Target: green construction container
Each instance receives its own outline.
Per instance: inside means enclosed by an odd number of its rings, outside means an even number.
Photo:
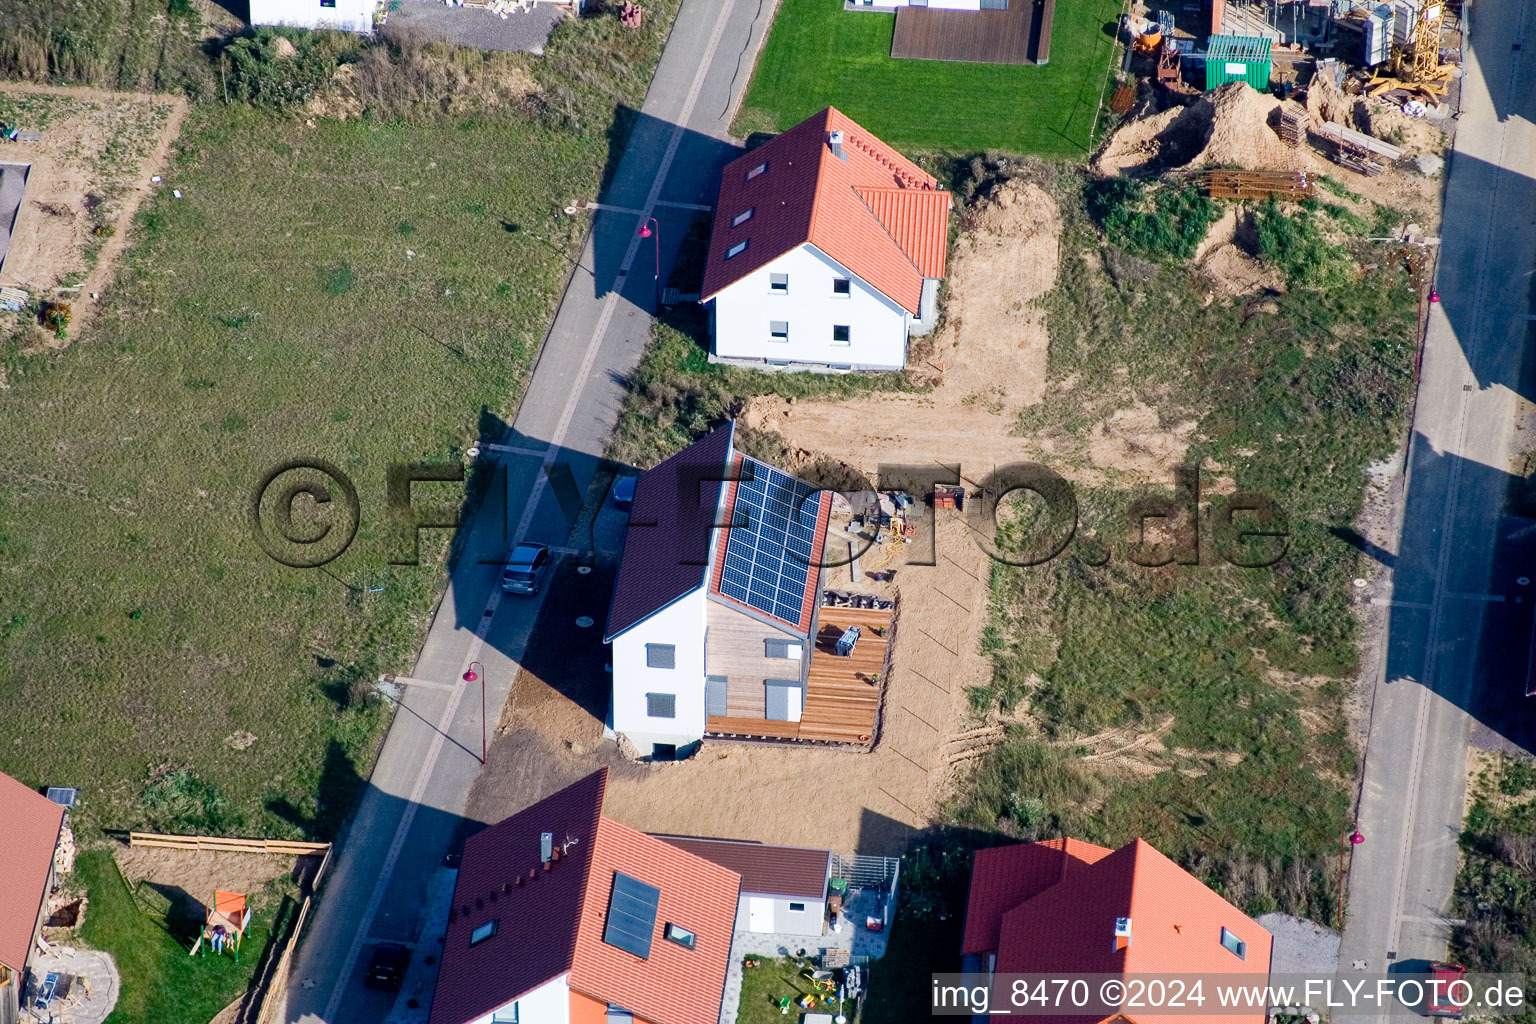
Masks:
[[[1206,89],[1210,90],[1231,81],[1246,81],[1255,91],[1264,92],[1269,88],[1271,69],[1271,40],[1263,37],[1227,35],[1211,35],[1209,41],[1206,62]]]

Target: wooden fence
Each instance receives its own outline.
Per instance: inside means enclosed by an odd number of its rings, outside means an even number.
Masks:
[[[330,844],[322,843],[266,839],[250,839],[159,834],[136,832],[129,832],[129,842],[131,846],[202,851],[263,853],[299,856],[329,853]]]
[[[329,844],[315,844],[325,846],[325,855],[310,884],[302,902],[282,954],[266,979],[256,979],[255,983],[261,993],[258,999],[255,1024],[276,1024],[278,1011],[286,992],[294,951],[301,935],[316,893],[332,858],[332,853]]]

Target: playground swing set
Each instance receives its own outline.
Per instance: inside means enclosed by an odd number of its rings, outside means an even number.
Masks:
[[[216,891],[212,903],[208,905],[206,920],[201,928],[199,936],[189,955],[207,955],[210,951],[217,956],[229,951],[238,963],[241,942],[250,918],[250,911],[246,894],[241,894]]]

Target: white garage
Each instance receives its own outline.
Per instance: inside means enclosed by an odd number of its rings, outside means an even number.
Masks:
[[[735,930],[764,934],[780,934],[815,937],[824,934],[826,922],[827,891],[831,859],[830,850],[779,846],[744,841],[660,836],[669,843],[738,873],[742,878]]]

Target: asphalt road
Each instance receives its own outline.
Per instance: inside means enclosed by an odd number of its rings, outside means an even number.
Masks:
[[[1366,841],[1354,849],[1350,867],[1348,916],[1340,957],[1343,972],[1413,970],[1446,955],[1459,832],[1463,820],[1469,740],[1487,746],[1526,747],[1536,703],[1523,704],[1536,587],[1519,580],[1536,575],[1529,509],[1518,508],[1510,486],[1522,435],[1516,428],[1519,395],[1531,395],[1525,362],[1532,310],[1532,271],[1536,258],[1536,11],[1520,0],[1478,0],[1467,5],[1471,44],[1466,48],[1462,111],[1449,167],[1437,286],[1443,301],[1431,309],[1408,466],[1402,530],[1384,607],[1387,623],[1374,699],[1358,825]]]
[[[648,339],[658,274],[663,280],[698,206],[711,201],[720,164],[736,151],[725,131],[772,13],[768,0],[685,0],[604,202],[621,209],[599,213],[512,426],[498,440],[504,448],[480,456],[499,460],[505,475],[469,528],[463,555],[432,626],[374,770],[299,949],[280,1020],[356,1024],[387,1019],[396,997],[360,985],[371,946],[380,940],[422,945],[412,969],[417,972],[430,946],[429,897],[445,855],[479,824],[461,815],[480,764],[482,724],[497,721],[540,604],[539,599],[501,594],[496,582],[508,545],[524,537],[559,547],[578,544],[545,465],[567,464],[577,493],[585,493],[621,405],[623,377],[637,364]],[[482,717],[480,683],[465,684],[461,677],[476,660],[484,665],[486,714]],[[654,215],[660,230],[647,240],[636,236],[642,221]]]

